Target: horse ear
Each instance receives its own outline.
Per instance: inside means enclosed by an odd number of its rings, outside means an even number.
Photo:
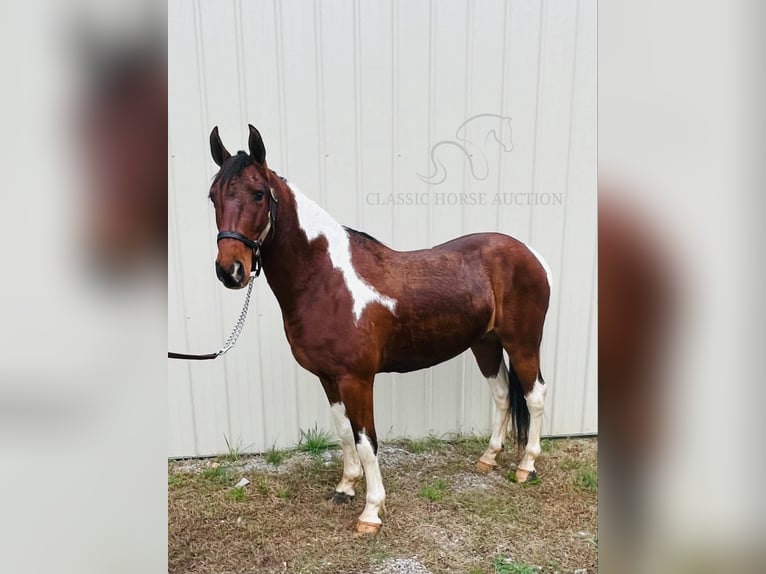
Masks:
[[[230,153],[226,149],[223,144],[219,135],[218,126],[215,126],[210,135],[210,142],[211,154],[214,161],[220,168],[224,162],[224,161],[230,157]]]
[[[254,126],[249,124],[249,148],[251,157],[256,164],[263,165],[265,161],[266,152],[262,137],[258,130]]]

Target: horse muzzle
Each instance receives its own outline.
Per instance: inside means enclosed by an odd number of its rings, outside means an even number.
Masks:
[[[224,269],[218,261],[215,262],[216,274],[219,280],[229,289],[241,289],[247,284],[244,265],[236,259],[228,269]]]

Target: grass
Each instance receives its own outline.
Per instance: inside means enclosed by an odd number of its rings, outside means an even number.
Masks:
[[[232,476],[232,472],[230,468],[225,466],[216,464],[215,466],[211,466],[203,470],[202,475],[203,478],[208,481],[215,484],[225,484],[231,481]]]
[[[507,559],[503,554],[499,554],[494,560],[493,565],[495,574],[537,574],[541,571],[538,567],[516,563]]]
[[[422,487],[419,492],[419,495],[423,498],[432,502],[438,502],[443,500],[448,486],[445,480],[438,479]]]
[[[400,441],[395,448],[384,442],[380,451],[380,465],[387,493],[382,531],[377,537],[354,539],[353,530],[365,503],[366,487],[363,479],[356,482],[356,500],[336,506],[328,500],[343,471],[341,459],[285,452],[290,464],[251,464],[243,454],[238,463],[221,460],[171,461],[168,465],[168,574],[219,574],[223,572],[309,572],[320,574],[343,572],[393,572],[389,560],[409,559],[431,572],[525,574],[529,572],[570,573],[585,568],[589,573],[598,572],[597,491],[576,487],[573,482],[582,470],[597,468],[597,442],[593,439],[556,439],[555,448],[535,461],[543,483],[540,488],[523,488],[503,478],[517,460],[513,443],[498,458],[499,469],[485,476],[476,470],[477,457],[486,449],[486,437],[451,437],[441,443],[434,437],[422,439],[425,452],[413,453]],[[232,486],[244,475],[251,483],[240,491]],[[588,539],[570,535],[573,530],[590,533]],[[544,570],[529,570],[539,564]]]
[[[596,491],[598,490],[598,476],[597,469],[591,466],[584,466],[578,471],[574,482],[577,487],[585,490]]]
[[[238,502],[244,501],[248,497],[243,487],[237,487],[230,489],[227,493],[228,498],[233,501]]]
[[[435,452],[445,447],[445,441],[430,433],[427,437],[419,439],[407,439],[404,443],[405,448],[410,452],[418,454],[428,452]]]
[[[223,434],[224,438],[227,448],[228,452],[224,458],[227,461],[232,462],[236,462],[240,459],[242,447],[241,437],[236,445],[232,445],[229,441],[225,433]]]
[[[316,425],[313,429],[309,429],[308,431],[300,430],[301,437],[297,446],[298,451],[308,453],[317,456],[326,451],[338,447],[337,443],[330,434],[323,430],[319,430]]]
[[[288,454],[286,451],[282,450],[276,448],[275,444],[271,444],[273,445],[264,453],[264,459],[270,464],[275,466],[279,466],[287,458]]]
[[[260,495],[265,496],[269,493],[269,488],[268,481],[264,476],[260,476],[255,479],[254,485],[256,489]]]

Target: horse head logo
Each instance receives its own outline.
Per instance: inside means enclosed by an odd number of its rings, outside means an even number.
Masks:
[[[433,185],[443,184],[447,177],[447,168],[445,164],[450,149],[454,149],[468,162],[471,175],[478,180],[485,180],[489,174],[488,147],[496,142],[505,154],[513,150],[511,118],[495,114],[479,114],[469,118],[457,127],[454,140],[443,140],[437,143],[431,148],[430,159],[432,173],[428,175],[417,174],[423,182]]]

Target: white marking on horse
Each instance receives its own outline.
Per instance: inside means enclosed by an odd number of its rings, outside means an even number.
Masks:
[[[357,451],[363,467],[366,479],[366,485],[367,491],[365,508],[359,519],[360,521],[375,524],[383,524],[378,514],[384,504],[385,498],[385,491],[378,463],[378,459],[366,434],[362,430],[357,445]]]
[[[504,439],[507,433],[507,429],[510,417],[509,406],[509,388],[508,371],[504,362],[501,362],[499,370],[495,377],[488,377],[487,380],[493,398],[495,403],[495,410],[492,433],[487,450],[486,450],[479,460],[491,466],[496,466],[496,458],[502,449]]]
[[[346,414],[345,405],[341,402],[331,404],[331,410],[335,424],[337,433],[341,441],[344,465],[342,478],[336,487],[336,492],[341,492],[353,497],[355,495],[354,486],[355,481],[362,475],[362,468],[354,441],[353,431],[349,420]]]
[[[323,209],[312,200],[304,195],[292,184],[288,183],[288,187],[292,190],[296,201],[298,221],[301,228],[305,233],[309,242],[324,234],[328,244],[328,253],[333,266],[341,271],[346,285],[351,295],[352,299],[355,322],[359,321],[364,310],[369,303],[378,302],[394,314],[396,307],[396,300],[383,295],[359,276],[352,264],[348,232]]]
[[[544,409],[544,404],[547,387],[537,379],[534,384],[533,389],[525,397],[528,409],[530,413],[530,422],[527,445],[522,459],[518,466],[519,469],[530,471],[534,471],[534,464],[535,458],[541,453],[541,447],[540,443],[541,435],[542,418]]]
[[[552,273],[550,268],[548,264],[542,256],[542,255],[529,245],[525,244],[527,248],[538,260],[544,269],[545,270],[550,289],[553,287],[552,282]]]

